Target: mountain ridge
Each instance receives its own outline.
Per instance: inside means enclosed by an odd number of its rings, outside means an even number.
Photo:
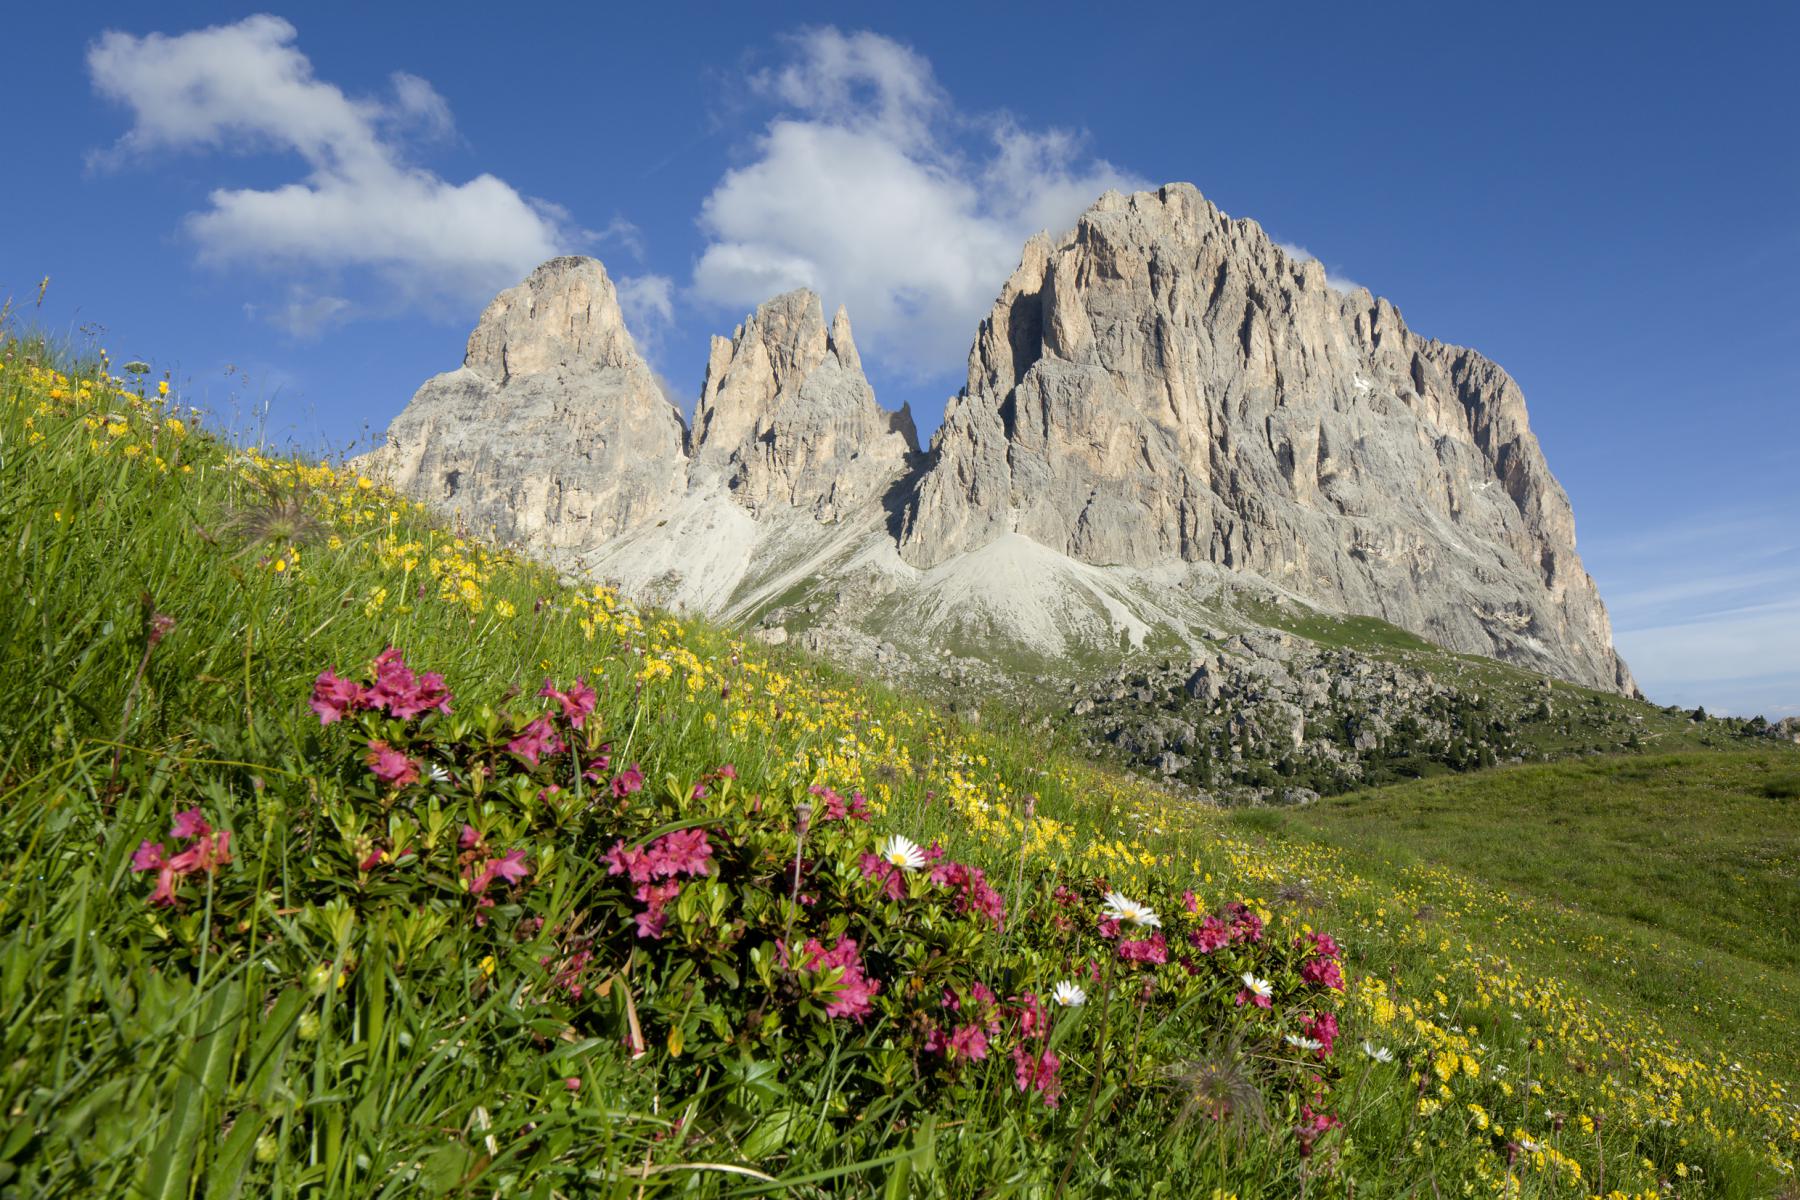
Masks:
[[[1100,663],[1124,649],[1199,647],[1244,596],[1382,618],[1457,651],[1489,655],[1590,686],[1634,692],[1597,591],[1575,551],[1573,512],[1538,448],[1516,383],[1480,354],[1412,334],[1389,301],[1329,287],[1319,263],[1291,258],[1252,221],[1230,219],[1187,184],[1102,196],[1065,235],[1034,235],[972,343],[966,382],[925,452],[908,411],[880,407],[841,307],[828,325],[818,296],[804,289],[767,300],[727,337],[714,337],[691,428],[660,395],[618,312],[616,292],[594,259],[552,259],[483,312],[462,369],[427,381],[366,463],[407,493],[545,553],[566,571],[613,580],[639,597],[761,627],[765,641],[803,635],[808,645],[903,673],[947,671],[944,659],[987,660],[1015,679],[1079,660]]]

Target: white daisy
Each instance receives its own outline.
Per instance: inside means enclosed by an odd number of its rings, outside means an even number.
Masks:
[[[1304,1051],[1312,1052],[1322,1049],[1323,1043],[1315,1039],[1297,1035],[1289,1034],[1285,1039],[1288,1044]]]
[[[919,870],[925,863],[925,855],[919,845],[903,835],[894,835],[879,843],[877,849],[879,857],[889,864],[909,872]]]
[[[1068,1008],[1078,1007],[1085,1003],[1087,996],[1084,990],[1072,981],[1065,980],[1058,983],[1055,987],[1053,997],[1058,1005]]]
[[[1161,922],[1154,910],[1115,891],[1107,893],[1104,898],[1103,912],[1107,917],[1121,921],[1137,927],[1160,927]]]
[[[1252,973],[1246,972],[1240,977],[1246,989],[1256,997],[1266,999],[1272,996],[1273,987],[1269,981],[1257,977]]]
[[[1371,1059],[1380,1063],[1391,1063],[1394,1058],[1393,1051],[1386,1047],[1375,1046],[1372,1042],[1365,1040],[1362,1044],[1362,1050]]]
[[[450,772],[443,766],[434,764],[430,768],[428,773],[431,781],[438,783],[446,783],[450,781],[451,777]]]

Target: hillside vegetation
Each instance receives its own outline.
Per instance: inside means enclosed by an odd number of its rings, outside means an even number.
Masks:
[[[1768,1195],[1791,1186],[1800,1130],[1786,1030],[1688,1018],[1686,1001],[1747,994],[1606,986],[1580,957],[1610,952],[1647,976],[1645,914],[1599,904],[1603,875],[1562,894],[1480,871],[1479,833],[1401,860],[1320,807],[1247,821],[1009,735],[650,610],[450,532],[352,471],[265,456],[205,435],[152,378],[10,340],[0,355],[0,1194],[27,1196],[767,1195],[1003,1196]],[[1730,952],[1792,980],[1769,882],[1747,882],[1694,943],[1744,941]],[[1707,906],[1670,880],[1664,927]],[[1654,861],[1626,843],[1620,871]],[[1791,990],[1759,1001],[1791,1014]]]

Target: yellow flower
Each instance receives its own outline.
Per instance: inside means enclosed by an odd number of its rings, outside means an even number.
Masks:
[[[157,389],[157,393],[159,397],[166,397],[169,393],[169,386],[168,381],[164,380],[158,382]]]

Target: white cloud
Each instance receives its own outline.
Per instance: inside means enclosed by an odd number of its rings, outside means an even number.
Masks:
[[[628,329],[645,354],[653,358],[660,347],[663,334],[672,326],[674,319],[674,282],[668,277],[657,273],[617,278],[616,285],[620,304]]]
[[[805,285],[848,307],[863,353],[914,376],[941,374],[961,363],[977,325],[1018,260],[1024,240],[1039,229],[1062,231],[1104,190],[1144,185],[1105,161],[1082,156],[1079,139],[1063,131],[1028,132],[1005,116],[972,116],[956,113],[925,59],[898,42],[869,32],[848,34],[826,27],[795,36],[792,61],[751,80],[758,94],[782,108],[758,139],[756,160],[727,172],[704,202],[700,223],[709,241],[694,271],[693,286],[700,298],[744,309],[782,291]]]
[[[354,315],[355,307],[351,301],[341,296],[315,294],[305,287],[295,285],[289,289],[285,301],[272,307],[249,303],[244,304],[245,314],[253,319],[260,318],[302,341],[313,341],[329,329],[345,323]]]
[[[406,161],[403,137],[448,138],[453,127],[447,102],[425,80],[401,72],[392,76],[392,98],[353,98],[335,85],[315,78],[311,63],[295,46],[296,29],[278,17],[260,14],[239,22],[176,35],[105,32],[88,50],[88,68],[95,89],[132,110],[133,126],[112,149],[92,157],[105,165],[168,151],[273,151],[297,154],[308,167],[303,179],[270,189],[220,188],[210,193],[211,208],[189,215],[185,226],[206,263],[323,271],[365,270],[384,281],[394,303],[484,300],[579,238],[562,210],[525,196],[488,173],[457,185]]]
[[[1335,290],[1344,293],[1353,292],[1365,286],[1342,274],[1334,268],[1326,267],[1326,284]],[[1319,261],[1324,266],[1323,260],[1302,246],[1295,243],[1278,241],[1276,245],[1290,257],[1304,261],[1308,260]]]

